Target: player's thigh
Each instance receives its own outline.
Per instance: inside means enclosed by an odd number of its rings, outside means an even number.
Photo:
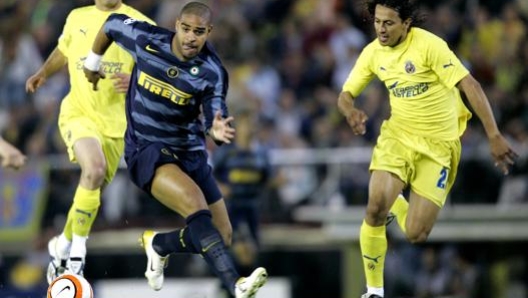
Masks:
[[[399,136],[395,134],[384,125],[375,147],[370,165],[371,175],[369,185],[369,206],[370,212],[377,213],[380,221],[383,220],[388,211],[412,174],[412,158],[414,154],[414,150],[404,143]]]
[[[230,245],[232,240],[232,228],[224,199],[221,199],[208,206],[212,214],[212,219],[213,223],[220,233],[226,245]]]
[[[451,178],[456,175],[456,167],[454,172],[451,169],[452,165],[448,162],[442,164],[437,160],[424,155],[423,155],[415,161],[415,172],[410,182],[411,190],[417,194],[429,200],[440,208],[444,206],[451,184],[455,180]]]
[[[67,148],[70,161],[74,162],[78,162],[79,158],[83,158],[83,161],[89,158],[89,151],[95,151],[94,154],[98,154],[93,159],[101,158],[103,155],[101,141],[102,137],[97,128],[96,124],[89,118],[81,115],[61,114],[59,117],[59,130]],[[84,142],[85,139],[95,140],[99,143],[94,145],[91,141]],[[75,145],[81,141],[81,145],[76,146]],[[85,149],[82,145],[86,145],[89,147]],[[83,155],[78,157],[77,155]]]
[[[179,166],[173,163],[168,163],[160,166],[156,169],[152,180],[150,192],[160,202],[172,210],[178,213],[185,218],[194,213],[200,210],[204,210],[208,208],[204,195],[199,187]]]
[[[415,172],[410,183],[411,192],[409,200],[409,208],[406,225],[407,235],[411,240],[422,241],[426,239],[433,227],[439,212],[445,203],[450,187],[455,178],[451,178],[456,174],[456,166],[453,174],[451,168],[454,162],[449,162],[451,153],[447,150],[444,158],[434,159],[426,155],[422,155],[416,159],[414,167]],[[444,161],[443,164],[439,160]],[[456,159],[455,163],[459,162]]]
[[[105,184],[109,184],[114,177],[120,165],[124,149],[124,138],[111,138],[105,137],[107,138],[103,138],[103,142],[102,147],[106,162]]]
[[[409,239],[414,242],[421,242],[426,240],[436,221],[439,212],[441,208],[431,200],[411,190],[409,200],[409,207],[406,222],[406,234]]]
[[[124,140],[121,138],[109,138],[101,135],[99,131],[92,125],[90,120],[79,118],[72,122],[76,126],[67,130],[72,132],[76,137],[71,137],[73,157],[79,164],[83,170],[92,172],[102,170],[103,171],[105,185],[109,184],[113,178],[119,166],[124,147]],[[82,126],[84,122],[85,126]]]

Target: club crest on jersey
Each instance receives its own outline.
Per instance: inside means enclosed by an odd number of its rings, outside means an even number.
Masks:
[[[198,75],[200,71],[200,69],[196,66],[192,67],[190,70],[190,74],[194,76]]]
[[[167,69],[167,75],[171,78],[176,78],[179,74],[179,69],[177,67],[173,66]]]
[[[409,74],[410,74],[414,73],[416,69],[414,65],[411,61],[406,61],[405,64],[405,71]]]

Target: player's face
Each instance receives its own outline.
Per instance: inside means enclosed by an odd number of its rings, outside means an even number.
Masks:
[[[209,22],[209,20],[200,16],[193,14],[183,14],[176,22],[176,35],[173,41],[173,49],[178,57],[183,59],[185,61],[193,58],[201,51],[211,31],[212,27]]]
[[[110,10],[114,10],[118,8],[122,4],[122,0],[95,0],[95,5],[100,9],[106,11]]]
[[[386,46],[395,46],[402,42],[406,38],[409,26],[411,21],[410,19],[403,21],[400,17],[398,12],[391,8],[384,6],[378,4],[375,9],[374,24],[377,37],[381,45]]]

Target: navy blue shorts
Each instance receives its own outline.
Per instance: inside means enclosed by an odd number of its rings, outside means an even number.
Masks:
[[[151,186],[154,175],[157,168],[165,164],[176,164],[197,184],[203,193],[207,203],[211,205],[223,197],[212,174],[212,167],[207,163],[208,159],[207,152],[203,150],[195,151],[173,151],[161,143],[152,143],[145,146],[133,148],[128,143],[125,149],[125,159],[130,177],[133,183],[146,192],[151,194]]]

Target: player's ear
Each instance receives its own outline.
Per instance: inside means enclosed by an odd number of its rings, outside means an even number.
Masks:
[[[412,20],[413,19],[410,18],[406,19],[403,23],[403,24],[405,27],[406,31],[408,31],[412,22]]]
[[[212,29],[213,29],[213,25],[209,25],[209,27],[207,29],[207,33],[211,33]]]

